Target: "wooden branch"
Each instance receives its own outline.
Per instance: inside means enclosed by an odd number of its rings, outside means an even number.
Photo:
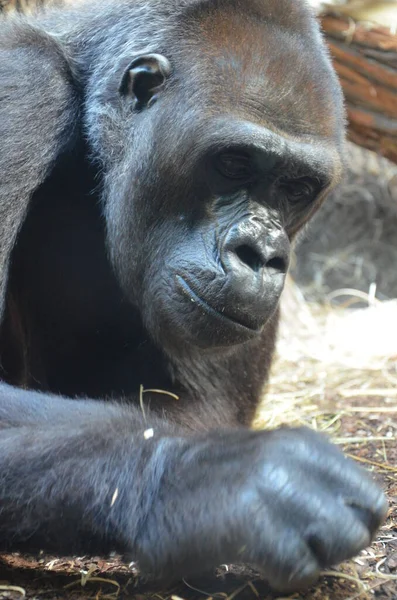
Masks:
[[[336,70],[340,78],[345,94],[349,124],[349,139],[362,146],[375,151],[397,163],[397,35],[393,34],[385,27],[356,23],[350,19],[343,17],[328,15],[321,18],[323,30],[325,31]]]

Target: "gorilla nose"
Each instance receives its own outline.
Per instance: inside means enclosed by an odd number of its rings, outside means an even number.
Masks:
[[[253,329],[260,330],[276,308],[284,285],[285,277],[289,264],[289,239],[283,230],[255,228],[244,225],[230,230],[221,249],[221,260],[227,279],[224,291],[228,299],[224,313]]]
[[[221,259],[226,271],[234,277],[245,279],[247,284],[262,286],[264,277],[280,274],[285,275],[288,269],[289,263],[289,241],[286,235],[281,232],[274,233],[261,237],[253,238],[232,231],[227,237],[223,246],[221,254]]]
[[[278,251],[271,249],[273,250],[264,253],[262,249],[251,243],[249,244],[245,243],[238,246],[232,250],[238,259],[242,264],[243,268],[249,267],[254,273],[258,273],[265,269],[272,270],[276,272],[285,273],[287,269],[287,262],[284,256],[278,255]]]

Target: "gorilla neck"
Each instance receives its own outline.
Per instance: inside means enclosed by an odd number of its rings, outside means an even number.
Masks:
[[[181,357],[167,357],[153,344],[143,326],[138,312],[124,299],[107,258],[100,202],[92,192],[96,184],[93,175],[83,161],[77,159],[65,161],[36,194],[14,250],[9,289],[7,314],[0,346],[5,379],[11,383],[71,396],[114,397],[137,395],[140,386],[172,391],[182,396],[177,407],[172,408],[189,421],[188,405],[192,397],[199,398],[207,413],[212,405],[214,425],[224,423],[225,413],[216,414],[214,398],[225,397],[236,421],[246,421],[250,418],[267,370],[275,326],[269,328],[267,345],[257,340],[256,360],[243,370],[239,368],[239,381],[234,381],[232,374],[237,370],[233,365],[244,361],[245,348],[241,347],[210,355],[198,349],[183,352]],[[151,407],[164,408],[164,396],[151,398]],[[194,405],[196,427],[200,424],[199,409]],[[243,396],[248,400],[245,407],[241,400]],[[232,401],[239,396],[239,404]]]

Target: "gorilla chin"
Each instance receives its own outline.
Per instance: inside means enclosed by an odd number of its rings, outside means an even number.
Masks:
[[[222,305],[217,304],[207,291],[203,292],[197,282],[192,282],[186,275],[182,276],[177,274],[175,278],[176,288],[183,300],[183,309],[178,315],[178,327],[183,323],[183,330],[181,334],[187,343],[203,349],[207,349],[223,347],[229,347],[245,343],[260,336],[266,324],[276,311],[284,282],[284,277],[280,278],[282,282],[272,294],[259,298],[257,310],[250,303],[234,305],[233,294],[225,295]]]

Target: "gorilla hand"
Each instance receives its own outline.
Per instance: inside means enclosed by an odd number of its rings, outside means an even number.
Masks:
[[[148,517],[147,536],[141,549],[140,563],[144,570],[178,577],[212,567],[223,562],[237,562],[250,563],[261,571],[276,590],[289,591],[306,587],[315,581],[321,568],[338,563],[356,554],[369,544],[376,530],[385,518],[387,506],[384,496],[367,475],[322,436],[304,428],[292,429],[284,428],[269,432],[242,431],[213,433],[201,438],[180,443],[179,450],[168,464],[173,464]]]

